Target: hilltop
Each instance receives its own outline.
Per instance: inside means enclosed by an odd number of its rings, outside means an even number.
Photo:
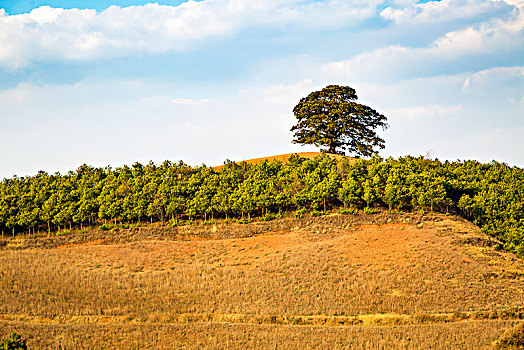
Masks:
[[[425,215],[382,212],[377,214],[307,216],[303,218],[287,217],[267,222],[256,221],[244,224],[220,220],[213,223],[171,227],[156,224],[113,231],[86,230],[56,237],[5,239],[0,257],[3,270],[0,280],[0,337],[14,330],[29,338],[31,347],[98,348],[130,349],[135,348],[346,348],[459,349],[486,348],[505,331],[524,322],[524,261],[500,249],[500,242],[480,232],[476,226],[460,218],[441,214]]]
[[[299,152],[297,153],[282,154],[278,155],[265,157],[250,159],[242,161],[248,164],[257,164],[266,161],[266,160],[270,162],[276,160],[283,162],[287,162],[291,156],[296,155],[302,158],[310,160],[322,155],[326,155],[332,159],[336,160],[345,159],[349,161],[350,163],[354,162],[357,158],[349,157],[342,155],[329,153],[311,152]],[[225,166],[223,165],[211,167],[215,170],[219,170]]]

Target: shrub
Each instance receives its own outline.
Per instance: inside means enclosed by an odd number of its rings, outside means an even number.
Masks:
[[[348,215],[348,214],[352,215],[356,215],[358,212],[358,210],[353,208],[341,208],[338,212],[339,214]]]
[[[297,210],[294,214],[294,215],[296,218],[300,218],[304,217],[304,216],[307,211],[305,208],[304,208]]]
[[[107,231],[112,229],[113,227],[113,225],[109,224],[103,224],[99,226],[99,229],[103,231]]]
[[[63,236],[71,234],[73,232],[70,230],[64,230],[62,231],[56,232],[56,236]]]
[[[369,207],[365,207],[364,209],[364,213],[367,214],[376,214],[380,211],[378,209]]]
[[[135,224],[130,224],[129,228],[133,230],[138,230],[141,226],[141,224],[139,223],[133,223]]]
[[[325,214],[324,212],[316,211],[318,210],[313,210],[313,212],[312,210],[310,214],[312,217],[316,217],[321,216]]]
[[[272,213],[268,213],[266,214],[259,219],[262,221],[271,221],[276,219],[280,216],[278,214]]]
[[[18,334],[14,332],[11,332],[8,336],[7,338],[4,338],[0,340],[0,350],[27,350],[27,340],[21,338],[21,335]]]

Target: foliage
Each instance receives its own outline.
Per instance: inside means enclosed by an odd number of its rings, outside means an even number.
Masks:
[[[376,214],[380,211],[378,209],[369,207],[365,207],[363,210],[365,214]]]
[[[27,340],[23,339],[22,339],[21,335],[18,334],[14,332],[11,332],[8,336],[7,338],[4,338],[0,340],[0,350],[26,350],[27,348]]]
[[[365,213],[376,213],[379,207],[397,211],[435,212],[459,214],[478,225],[485,232],[499,239],[507,250],[524,257],[524,169],[495,162],[484,164],[474,161],[448,162],[408,156],[397,159],[375,157],[350,163],[346,160],[336,161],[324,155],[308,160],[295,155],[287,162],[267,161],[254,165],[228,162],[219,172],[207,167],[190,167],[182,162],[143,165],[136,163],[131,167],[115,168],[94,168],[86,165],[64,175],[39,172],[36,176],[7,178],[0,182],[0,231],[13,234],[32,233],[36,230],[69,232],[87,225],[95,225],[104,230],[138,227],[143,221],[177,225],[197,219],[212,220],[218,218],[237,219],[241,222],[250,222],[254,216],[270,221],[282,212],[294,211],[296,217],[301,217],[308,211],[315,213],[342,206],[351,210],[363,209]]]
[[[295,210],[294,216],[297,218],[303,218],[305,214],[306,212],[307,214],[307,210],[304,208],[300,209],[296,211]]]
[[[262,221],[271,221],[276,219],[282,216],[277,213],[268,213],[266,214],[259,219]]]
[[[339,214],[348,215],[356,215],[358,212],[358,210],[354,208],[341,208],[338,212]]]
[[[327,153],[337,153],[336,148],[346,149],[364,156],[369,156],[375,153],[374,147],[384,148],[384,140],[379,137],[374,130],[378,127],[387,128],[386,117],[369,107],[355,102],[358,98],[354,89],[346,86],[330,85],[319,91],[312,92],[306,97],[301,99],[299,103],[294,107],[293,112],[298,120],[297,124],[290,130],[295,132],[293,143],[308,144],[327,147]]]

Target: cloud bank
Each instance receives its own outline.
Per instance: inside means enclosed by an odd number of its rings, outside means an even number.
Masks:
[[[481,161],[499,160],[523,166],[524,67],[524,0],[448,0],[423,3],[413,0],[393,0],[372,2],[360,0],[205,0],[198,2],[190,1],[177,6],[144,5],[121,8],[114,6],[102,11],[41,7],[25,14],[10,16],[0,9],[0,83],[6,82],[0,90],[0,177],[33,173],[39,170],[72,169],[84,162],[99,165],[182,159],[191,163],[219,164],[226,158],[238,160],[271,154],[310,150],[291,143],[292,108],[300,98],[329,84],[349,85],[356,89],[361,103],[369,105],[388,116],[391,127],[384,134],[387,146],[381,155],[425,154],[429,149],[443,159],[475,158]]]
[[[326,64],[323,68],[325,72],[332,75],[345,76],[349,79],[368,80],[378,78],[384,80],[397,80],[402,77],[411,78],[418,76],[424,76],[436,72],[441,72],[455,65],[465,65],[469,57],[475,57],[477,62],[481,62],[482,56],[507,55],[513,52],[519,52],[524,53],[524,12],[516,9],[508,19],[495,18],[488,21],[449,32],[435,40],[425,47],[415,47],[396,45],[392,45],[367,51],[349,59]]]
[[[376,7],[378,0],[367,1],[361,0],[329,0],[325,1],[283,0],[264,1],[250,0],[208,0],[200,2],[189,1],[176,6],[169,6],[154,4],[125,7],[112,6],[99,13],[89,9],[64,9],[45,6],[37,8],[26,14],[8,15],[0,8],[0,66],[13,68],[25,66],[33,62],[45,62],[57,60],[84,60],[164,53],[164,52],[190,50],[204,41],[211,39],[227,38],[242,30],[259,27],[276,30],[290,30],[297,29],[310,31],[352,26],[367,18],[376,15]]]
[[[409,3],[402,6],[391,6],[386,8],[380,12],[381,17],[399,24],[407,24],[411,25],[444,22],[460,19],[470,18],[502,9],[511,5],[511,1],[494,1],[490,0],[484,1],[458,1],[445,0],[441,1],[431,1],[424,3]]]

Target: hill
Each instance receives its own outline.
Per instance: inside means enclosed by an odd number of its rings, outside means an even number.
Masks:
[[[175,163],[167,161],[157,165],[151,162],[146,165],[135,163],[131,166],[97,168],[84,164],[75,171],[63,175],[40,172],[36,176],[16,177],[0,181],[0,231],[2,235],[8,232],[13,236],[27,234],[40,235],[44,232],[62,232],[66,227],[70,230],[103,224],[106,229],[118,224],[137,225],[144,221],[175,225],[188,221],[214,219],[275,218],[283,212],[327,210],[343,206],[350,211],[360,209],[368,213],[381,209],[426,212],[455,213],[473,222],[485,232],[501,240],[504,248],[524,258],[524,169],[495,162],[484,164],[474,161],[443,162],[417,157],[408,156],[397,159],[374,157],[368,160],[337,161],[325,154],[311,159],[291,155],[287,162],[274,161],[255,164],[229,162],[218,172],[206,166],[190,167],[182,161]]]
[[[313,159],[316,157],[324,154],[335,160],[346,159],[353,161],[358,158],[354,158],[336,154],[315,152],[299,152],[297,153],[292,153],[266,157],[256,158],[242,161],[251,164],[257,164],[267,160],[268,161],[278,160],[282,162],[286,162],[292,155],[296,154],[302,158],[309,159]],[[221,165],[212,167],[215,170],[219,170],[225,166]]]
[[[524,322],[524,261],[500,249],[500,242],[480,232],[476,226],[458,217],[443,215],[396,214],[384,212],[375,215],[332,215],[299,218],[289,217],[267,222],[237,223],[217,220],[213,224],[172,227],[157,224],[115,231],[82,230],[69,235],[40,238],[3,238],[0,253],[0,338],[13,330],[29,338],[29,347],[126,349],[143,348],[267,348],[271,349],[322,348],[476,349],[486,348],[506,330]]]

